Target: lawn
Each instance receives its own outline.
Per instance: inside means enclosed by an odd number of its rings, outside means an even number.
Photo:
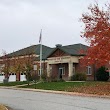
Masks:
[[[38,89],[51,90],[60,91],[75,92],[90,94],[106,95],[110,95],[110,82],[93,82],[87,81],[89,82],[43,82],[36,85],[37,90]],[[23,88],[35,88],[35,85],[31,85],[29,86],[23,86]]]
[[[105,82],[91,81],[88,81],[84,82],[42,82],[35,85],[35,84],[27,86],[20,86],[23,88],[32,88],[34,89],[36,85],[36,89],[51,90],[60,91],[75,92],[81,93],[92,94],[105,95],[109,95],[110,97],[110,82]],[[0,82],[0,86],[13,86],[27,84],[27,82],[25,81],[21,81],[23,82],[10,82],[5,84],[1,83]]]
[[[12,82],[4,83],[0,83],[0,86],[13,86],[20,85],[27,84],[27,81],[15,81],[17,82]]]

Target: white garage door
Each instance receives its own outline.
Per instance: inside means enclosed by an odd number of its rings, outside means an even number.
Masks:
[[[21,73],[20,77],[20,81],[26,81],[26,77],[25,73]]]
[[[4,76],[5,78],[4,74],[0,74],[0,82],[3,82]]]
[[[11,73],[9,77],[9,82],[16,81],[16,74],[15,73]]]

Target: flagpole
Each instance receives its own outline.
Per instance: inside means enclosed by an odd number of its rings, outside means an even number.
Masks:
[[[41,81],[42,69],[42,30],[41,28],[40,37],[40,79]]]

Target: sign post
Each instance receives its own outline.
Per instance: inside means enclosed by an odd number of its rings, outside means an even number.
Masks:
[[[37,77],[37,65],[33,65],[33,68],[35,72],[35,77],[34,75],[35,79],[35,90],[36,88]]]

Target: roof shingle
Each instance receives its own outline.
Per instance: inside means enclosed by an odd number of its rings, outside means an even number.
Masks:
[[[61,46],[53,48],[51,48],[47,46],[42,45],[42,59],[44,60],[48,58],[46,57],[49,57],[55,50],[59,48],[60,49],[66,53],[72,56],[75,56],[82,55],[78,52],[81,50],[87,50],[88,46],[81,44],[72,44],[74,45]],[[11,53],[6,56],[10,57],[23,56],[27,55],[32,54],[40,55],[40,44],[36,45],[34,45],[27,47],[23,49],[21,49],[15,52]],[[36,59],[39,60],[39,57]]]

